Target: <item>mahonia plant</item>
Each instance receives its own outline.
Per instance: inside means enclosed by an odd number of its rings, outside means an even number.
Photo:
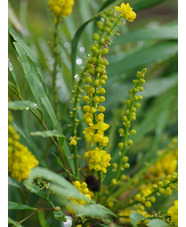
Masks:
[[[132,226],[131,217],[131,213],[138,213],[142,219],[138,220],[137,225],[142,226],[148,226],[150,219],[160,219],[172,226],[178,226],[178,200],[174,201],[174,206],[172,206],[165,212],[156,212],[151,210],[153,204],[162,196],[171,196],[174,191],[178,189],[178,162],[177,139],[173,139],[171,143],[164,149],[157,152],[152,161],[147,162],[139,169],[129,172],[131,164],[127,153],[133,144],[133,136],[137,133],[141,133],[135,130],[133,123],[136,119],[136,114],[141,102],[143,98],[142,94],[146,80],[145,76],[147,69],[145,68],[137,72],[136,78],[132,80],[133,86],[128,92],[129,97],[124,103],[124,110],[121,115],[118,140],[114,159],[111,155],[108,148],[109,140],[108,132],[111,126],[105,119],[106,106],[104,105],[106,92],[105,85],[108,78],[107,69],[109,62],[105,57],[109,52],[109,47],[112,43],[111,37],[115,34],[120,35],[116,29],[119,25],[125,25],[124,21],[132,22],[136,19],[136,14],[128,3],[121,3],[121,5],[107,10],[100,14],[95,31],[92,36],[93,43],[87,58],[85,58],[83,66],[74,83],[70,100],[72,105],[70,113],[71,121],[68,138],[69,145],[73,160],[74,168],[70,167],[66,156],[63,156],[64,149],[62,142],[58,145],[50,131],[49,136],[59,152],[62,162],[58,159],[59,166],[63,167],[67,181],[84,199],[78,199],[74,197],[72,192],[68,197],[66,194],[62,197],[64,207],[55,206],[50,200],[50,203],[54,207],[50,210],[60,212],[60,220],[62,214],[61,209],[65,212],[64,213],[73,217],[73,226],[79,227],[88,226],[111,226],[113,221],[116,225],[127,226]],[[20,137],[12,124],[13,118],[9,111],[8,140],[8,170],[13,178],[16,178],[19,182],[28,178],[33,168],[40,164],[35,157],[28,149],[28,148],[20,143]],[[58,29],[64,18],[70,15],[74,4],[74,0],[49,0],[48,4],[54,17],[54,27],[53,38],[51,46],[54,62],[52,72],[52,82],[51,86],[52,92],[52,100],[57,119],[61,122],[59,111],[59,106],[58,93],[56,85],[56,80],[60,61]],[[106,221],[101,217],[100,219],[93,216],[89,217],[85,215],[81,217],[81,211],[79,214],[77,207],[87,208],[90,215],[90,207],[95,205],[102,211],[108,207],[110,214],[115,213],[117,217],[111,221]],[[53,191],[56,186],[50,187],[50,181],[38,176],[35,180],[35,185],[40,191],[45,192],[51,197],[56,194]],[[34,112],[33,113],[46,131],[49,131],[44,122]],[[80,142],[85,144],[84,152],[80,154]],[[77,113],[80,109],[82,113],[82,120]],[[80,165],[79,158],[83,159],[84,166]],[[107,176],[109,184],[105,185],[104,181]],[[59,186],[64,187],[63,182]],[[23,100],[19,93],[18,97]],[[64,188],[63,192],[67,193]]]

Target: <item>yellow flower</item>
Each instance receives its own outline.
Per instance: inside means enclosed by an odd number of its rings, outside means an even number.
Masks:
[[[150,173],[154,176],[161,178],[166,176],[166,174],[170,174],[176,171],[178,164],[178,150],[176,149],[174,149],[169,152],[169,153],[164,156],[152,166],[150,168]],[[167,150],[162,150],[164,151],[159,152],[159,156],[160,155]]]
[[[79,181],[74,181],[73,183],[74,187],[75,187],[83,194],[89,199],[91,199],[91,195],[90,195],[91,193],[88,188],[86,183],[84,182],[80,183]],[[74,212],[75,214],[74,208],[73,210],[73,205],[77,204],[78,205],[82,205],[87,204],[85,200],[81,199],[71,199],[69,204],[66,207],[67,211],[73,214]]]
[[[19,142],[19,138],[20,138],[17,132],[13,127],[13,126],[9,124],[8,129],[8,172],[11,172],[11,176],[14,178],[16,178],[19,182],[25,180],[30,174],[31,170],[39,164],[34,155],[23,145]],[[10,113],[9,112],[10,118],[10,119],[9,123],[11,123],[12,119],[13,119]]]
[[[133,22],[136,17],[136,14],[130,6],[128,2],[127,4],[121,3],[121,7],[116,6],[114,7],[116,11],[120,12],[121,13],[121,17],[122,15],[127,21],[132,22]]]
[[[76,141],[75,137],[71,137],[69,138],[70,142],[69,144],[75,146],[77,145],[77,141]]]
[[[172,206],[168,209],[167,214],[167,215],[171,217],[171,221],[175,223],[175,226],[178,226],[178,202],[176,199],[174,202],[174,206]]]
[[[53,11],[54,15],[56,16],[60,16],[60,15],[65,18],[67,16],[71,14],[73,5],[74,5],[74,0],[49,0],[48,3],[49,7],[50,5],[50,10]]]
[[[111,158],[109,153],[108,155],[105,150],[101,150],[97,147],[93,150],[91,150],[85,153],[84,156],[85,158],[89,158],[89,164],[88,162],[89,168],[90,170],[94,169],[96,171],[102,171],[104,173],[108,172],[106,168],[111,165],[110,162]]]

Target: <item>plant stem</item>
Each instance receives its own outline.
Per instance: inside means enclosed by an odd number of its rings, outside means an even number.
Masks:
[[[75,96],[74,98],[73,115],[73,121],[72,126],[73,136],[76,140],[77,142],[77,128],[78,124],[77,119],[77,114],[79,98],[81,90],[81,87],[83,83],[84,76],[85,76],[84,72],[86,71],[86,68],[85,68],[82,73],[77,85],[76,90],[74,92]],[[73,146],[74,148],[74,162],[75,172],[75,176],[78,180],[79,178],[78,163],[78,159],[77,144]]]
[[[52,89],[53,97],[54,107],[56,111],[56,112],[58,116],[58,95],[56,82],[57,78],[57,68],[59,64],[59,53],[57,49],[58,41],[58,29],[59,21],[59,17],[60,16],[56,17],[56,21],[57,20],[55,24],[54,30],[54,34],[53,49],[54,63],[52,75]]]
[[[99,204],[100,200],[100,199],[102,191],[102,178],[103,176],[102,171],[100,171],[98,172],[99,178],[99,186],[98,197],[97,201]]]
[[[56,209],[53,208],[45,208],[41,209],[38,209],[33,213],[29,215],[25,218],[17,223],[21,224],[22,223],[34,215],[40,211],[48,211],[52,210],[52,211]]]

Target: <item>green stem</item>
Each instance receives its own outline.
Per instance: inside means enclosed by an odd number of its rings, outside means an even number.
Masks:
[[[102,192],[102,184],[103,178],[102,180],[103,176],[102,171],[100,171],[98,172],[99,180],[99,186],[98,197],[97,201],[99,204],[101,196]]]
[[[52,87],[53,97],[54,107],[58,114],[58,95],[56,83],[57,77],[57,68],[59,64],[59,53],[57,49],[58,41],[58,30],[59,20],[59,16],[56,18],[57,20],[55,24],[54,33],[53,49],[54,63],[52,75]]]
[[[77,142],[77,128],[78,124],[77,119],[77,114],[79,98],[81,91],[81,87],[83,83],[83,81],[85,74],[84,74],[86,70],[86,68],[85,68],[82,73],[81,76],[80,80],[78,82],[76,89],[74,93],[75,93],[74,98],[73,115],[73,130],[72,128],[73,132],[73,136],[76,140]],[[79,179],[78,162],[78,157],[77,144],[73,146],[74,148],[74,162],[75,172],[75,176],[78,180]]]

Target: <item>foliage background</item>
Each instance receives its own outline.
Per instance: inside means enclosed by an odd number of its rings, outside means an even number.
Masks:
[[[131,81],[135,76],[136,71],[146,67],[148,68],[147,76],[148,80],[143,94],[144,100],[142,106],[138,112],[138,116],[134,126],[137,130],[137,134],[134,138],[134,145],[128,154],[131,161],[131,165],[139,166],[145,156],[148,161],[158,150],[163,148],[170,142],[173,137],[177,136],[177,73],[178,69],[177,58],[177,1],[171,0],[165,0],[152,7],[137,11],[137,18],[134,23],[131,23],[120,29],[121,37],[115,37],[113,46],[110,48],[108,74],[109,78],[106,87],[107,92],[106,103],[106,122],[112,125],[109,134],[111,143],[107,150],[112,153],[113,161],[117,158],[113,155],[117,153],[117,144],[119,141],[117,130],[122,122],[118,120],[121,113],[122,107],[122,103],[127,97],[127,93],[131,85]],[[52,39],[52,18],[48,9],[47,1],[9,0],[9,19],[14,27],[20,27],[19,32],[23,33],[23,40],[28,44],[32,51],[39,61],[47,84],[51,81],[50,75],[52,59],[51,51],[49,46]],[[92,1],[88,0],[76,0],[72,15],[66,18],[61,28],[61,63],[62,69],[58,76],[61,112],[63,113],[67,103],[70,97],[70,93],[73,86],[73,78],[80,70],[81,65],[76,64],[76,72],[72,76],[71,59],[71,42],[78,28],[86,21],[96,14],[96,13],[105,1],[96,0]],[[26,111],[14,111],[15,124],[22,129],[30,143],[22,137],[21,142],[30,148],[36,156],[44,157],[44,162],[40,162],[40,166],[47,166],[52,170],[57,172],[60,168],[51,152],[56,153],[55,147],[51,146],[50,139],[30,136],[30,132],[39,131],[41,128],[31,114]],[[14,67],[17,77],[22,95],[27,100],[35,101],[30,91],[22,69],[16,58],[14,49],[9,43],[9,58]],[[83,32],[78,45],[76,58],[78,63],[88,54],[91,41],[91,35],[94,28],[94,23],[90,23]],[[9,200],[14,201],[21,202],[22,199],[18,192],[13,187],[9,187]],[[70,131],[67,125],[71,121],[67,111],[61,125],[65,135],[70,135]],[[175,195],[169,199],[165,198],[164,202],[159,201],[156,206],[163,208],[171,205],[177,195]],[[34,205],[38,198],[34,195],[30,195],[27,200],[27,204]],[[40,226],[36,219],[32,218],[29,225]],[[18,211],[11,211],[11,216],[17,219]],[[83,154],[84,150],[83,143],[81,143],[79,152]],[[49,214],[49,223],[54,221],[52,215]],[[10,96],[13,100],[18,99],[10,92]],[[49,128],[52,127],[48,119],[47,124]],[[106,183],[113,176],[106,177]],[[46,111],[43,115],[47,116]]]

